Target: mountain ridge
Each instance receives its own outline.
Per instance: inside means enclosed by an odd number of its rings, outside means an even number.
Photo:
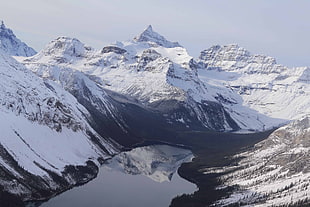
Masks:
[[[203,67],[199,71],[199,76],[202,80],[211,81],[216,85],[225,85],[233,90],[242,97],[245,105],[259,112],[271,117],[289,120],[299,119],[305,115],[310,113],[310,104],[306,97],[310,94],[309,78],[308,73],[308,67],[289,68],[276,63],[275,59],[264,55],[253,55],[244,49],[236,45],[229,45],[225,46],[216,46],[203,51],[200,57],[197,61]]]
[[[42,79],[29,70],[0,48],[0,75],[1,83],[0,104],[1,124],[2,128],[0,137],[1,141],[0,146],[0,185],[6,193],[17,196],[20,200],[24,201],[36,199],[46,199],[64,190],[92,179],[97,173],[101,161],[109,158],[119,151],[119,146],[108,137],[104,137],[100,135],[92,128],[87,120],[90,116],[89,112],[70,94],[57,84],[51,81]]]
[[[18,39],[13,32],[13,31],[5,26],[4,21],[0,21],[0,47],[7,53],[14,56],[26,56],[26,57],[35,55],[36,53],[36,51],[32,48],[28,46],[23,42]]]
[[[202,81],[198,74],[202,63],[195,61],[193,57],[189,56],[185,48],[179,47],[167,47],[157,44],[155,39],[154,44],[149,44],[150,40],[138,42],[140,41],[119,42],[106,46],[101,50],[95,50],[74,39],[61,37],[53,41],[44,49],[35,56],[30,58],[25,58],[22,62],[30,69],[36,72],[39,65],[46,67],[54,68],[59,66],[66,67],[83,72],[88,76],[93,78],[102,88],[116,92],[126,96],[133,97],[138,100],[146,107],[164,113],[168,113],[167,122],[178,122],[187,127],[193,126],[193,122],[200,125],[213,130],[225,131],[243,129],[252,130],[268,130],[262,122],[266,122],[273,127],[283,123],[283,121],[269,118],[243,106],[242,101],[238,95],[225,86],[215,87],[210,83]],[[74,49],[76,54],[70,53],[65,53],[66,48]],[[142,34],[151,32],[155,33],[149,26]],[[243,111],[241,114],[236,110]],[[77,45],[72,43],[77,41]],[[178,109],[182,108],[182,112]],[[254,117],[259,117],[258,120]]]
[[[0,147],[0,171],[5,172],[0,183],[10,194],[19,195],[24,200],[48,198],[54,194],[91,179],[97,174],[100,163],[122,150],[148,140],[179,143],[178,136],[173,130],[182,131],[251,133],[266,130],[286,124],[290,121],[310,114],[310,105],[309,98],[310,92],[309,67],[289,68],[278,64],[274,58],[263,55],[255,55],[235,44],[224,46],[214,46],[201,52],[199,58],[194,58],[188,54],[185,48],[175,42],[171,42],[156,32],[150,26],[132,40],[108,45],[99,50],[93,49],[74,38],[60,37],[52,41],[40,52],[29,57],[11,57],[9,51],[0,51],[0,104],[0,113],[5,119],[2,124],[5,128]],[[48,153],[46,143],[62,156],[59,157]],[[305,150],[294,145],[294,155]],[[285,131],[297,121],[278,130]],[[8,180],[5,176],[14,177],[17,181]],[[307,133],[307,125],[299,130]],[[299,136],[301,140],[306,140],[308,136]],[[276,136],[272,135],[266,142]],[[16,36],[10,32],[11,38]]]

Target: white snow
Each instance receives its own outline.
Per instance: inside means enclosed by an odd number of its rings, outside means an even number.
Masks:
[[[26,56],[24,57],[32,56],[36,54],[36,51],[32,48],[28,46],[23,42],[17,38],[14,34],[12,30],[6,27],[3,21],[0,21],[0,48],[8,54],[10,55],[19,56]]]
[[[224,86],[234,91],[234,93],[239,94],[243,105],[269,117],[276,118],[271,122],[261,119],[266,126],[276,126],[285,120],[293,120],[298,119],[310,113],[310,104],[309,97],[310,93],[309,76],[309,68],[305,67],[295,68],[288,68],[281,65],[277,64],[273,58],[261,55],[252,55],[247,51],[237,45],[227,45],[225,46],[214,46],[207,50],[203,51],[199,61],[204,64],[206,68],[198,70],[199,78],[205,82],[217,86]]]
[[[135,41],[140,42],[148,42],[152,44],[156,43],[157,44],[161,46],[168,47],[166,48],[178,47],[182,47],[176,42],[171,42],[167,40],[161,35],[156,32],[153,31],[153,29],[151,25],[149,25],[142,33],[134,38]]]
[[[72,130],[65,128],[61,132],[57,132],[44,125],[41,125],[35,122],[31,122],[22,116],[17,116],[11,112],[0,111],[1,120],[0,123],[2,127],[0,138],[1,143],[22,168],[35,175],[44,176],[48,176],[47,172],[43,170],[40,166],[44,168],[60,174],[66,165],[84,165],[87,160],[92,160],[96,162],[96,160],[101,154],[82,131],[74,132]],[[39,167],[36,163],[40,165]]]
[[[289,119],[285,116],[275,117],[271,118],[265,111],[260,111],[248,103],[246,97],[239,95],[229,84],[228,80],[237,80],[241,75],[237,72],[217,72],[198,69],[192,57],[188,55],[186,49],[178,45],[173,46],[165,41],[149,27],[145,32],[140,35],[143,41],[137,37],[133,40],[124,42],[117,42],[106,47],[115,47],[127,52],[118,54],[119,53],[97,51],[89,47],[84,45],[78,40],[66,37],[60,37],[53,41],[43,50],[33,57],[29,58],[16,58],[41,77],[46,77],[56,81],[62,82],[59,78],[60,74],[64,74],[63,70],[70,71],[66,76],[77,73],[73,71],[80,71],[96,79],[96,83],[100,85],[100,87],[126,95],[137,99],[142,103],[146,105],[159,101],[170,100],[178,100],[192,105],[189,100],[193,100],[197,103],[204,103],[210,101],[222,104],[225,109],[239,126],[242,130],[261,131],[276,127],[284,123]],[[201,118],[209,115],[197,108],[195,109],[199,120],[205,120]],[[224,126],[225,130],[231,130],[230,125],[225,121]],[[209,123],[201,123],[206,126]]]
[[[87,110],[81,105],[77,101],[72,95],[53,82],[46,80],[45,82],[8,55],[0,51],[0,101],[1,105],[0,110],[0,114],[1,118],[0,123],[2,127],[0,138],[0,143],[18,163],[23,168],[34,175],[47,176],[47,173],[42,168],[55,172],[59,174],[63,171],[66,165],[84,165],[87,160],[95,160],[99,157],[107,158],[111,156],[90,142],[90,138],[86,133],[87,129],[96,136],[100,137],[88,124],[84,117],[89,115]],[[111,154],[116,152],[114,146],[102,138],[102,143]],[[16,174],[9,165],[2,161],[0,162],[4,167]]]

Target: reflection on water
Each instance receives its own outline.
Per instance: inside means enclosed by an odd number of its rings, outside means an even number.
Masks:
[[[156,145],[154,146],[150,146],[142,147],[134,149],[129,152],[124,152],[113,158],[105,168],[116,170],[123,172],[127,174],[136,175],[144,175],[150,178],[155,181],[159,182],[170,181],[172,176],[183,162],[187,162],[191,160],[193,156],[191,151],[170,146],[166,145]]]
[[[138,206],[159,207],[168,206],[174,196],[186,193],[193,193],[196,189],[195,185],[179,177],[176,171],[181,164],[190,160],[193,156],[191,151],[164,145],[157,145],[138,148],[119,154],[109,161],[109,163],[103,166],[97,178],[82,186],[74,188],[56,197],[41,205],[41,207],[57,207],[68,206],[83,207],[87,206],[96,207],[125,207]]]

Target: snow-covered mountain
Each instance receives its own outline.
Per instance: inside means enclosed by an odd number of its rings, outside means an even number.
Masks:
[[[85,45],[76,39],[65,37],[61,37],[54,40],[35,56],[28,58],[18,58],[27,67],[41,76],[55,79],[52,74],[57,74],[65,68],[74,71],[80,71],[85,74],[101,88],[135,99],[144,108],[163,114],[167,122],[171,124],[178,124],[188,128],[204,128],[221,131],[244,129],[251,130],[263,130],[279,125],[284,120],[273,119],[245,106],[240,95],[229,88],[202,81],[198,74],[200,66],[192,57],[188,55],[187,51],[177,43],[170,42],[156,32],[150,26],[131,41],[119,42],[105,47],[99,51]]]
[[[221,177],[224,184],[221,188],[228,186],[235,186],[233,193],[228,197],[217,202],[216,206],[223,206],[231,204],[238,204],[238,206],[286,206],[290,204],[290,206],[308,206],[310,202],[309,198],[310,172],[309,160],[310,156],[310,119],[309,116],[293,122],[275,131],[265,140],[255,145],[254,148],[246,152],[236,155],[236,158],[241,158],[238,165],[224,168],[222,171],[231,172]],[[209,169],[204,173],[209,173],[213,169]]]
[[[128,147],[150,138],[153,142],[158,137],[175,129],[229,131],[246,130],[263,131],[309,114],[310,68],[288,68],[276,63],[275,59],[264,55],[252,55],[246,50],[237,45],[215,46],[203,51],[198,59],[191,57],[179,43],[169,41],[149,27],[131,40],[112,44],[97,50],[85,45],[75,38],[60,37],[52,41],[39,53],[35,54],[16,38],[12,31],[6,28],[2,22],[1,30],[0,67],[0,110],[2,130],[0,137],[0,184],[7,192],[19,196],[24,200],[45,198],[76,184],[85,182],[95,176],[98,170],[98,163],[116,153],[121,147],[118,143]],[[118,163],[122,169],[147,175],[158,180],[166,180],[174,169],[163,170],[161,175],[152,175],[154,155],[144,155],[148,161],[145,166],[139,166],[140,172],[134,170],[142,163],[138,156],[144,153],[139,149],[130,154],[126,153],[121,154]],[[281,140],[282,144],[267,143],[265,148],[275,146],[275,152],[279,148],[287,150],[290,145],[295,147],[288,160],[295,159],[295,154],[303,153],[307,145],[302,143],[295,146],[291,139],[303,137],[300,133],[308,132],[309,126],[300,131],[293,123],[281,131],[296,127],[294,131]],[[256,171],[261,174],[280,169],[282,174],[292,169],[280,162],[282,158],[276,158],[278,154],[270,154],[275,156],[275,169],[262,161],[263,168]],[[250,165],[260,163],[256,156],[264,144],[258,144],[254,151],[244,155],[252,158],[243,162]],[[131,168],[123,166],[128,156],[135,161]],[[169,134],[159,141],[176,141],[175,134],[167,140]],[[246,194],[253,197],[253,202],[257,201],[259,193]],[[173,159],[165,160],[171,162],[179,162],[172,152]],[[247,178],[233,174],[241,182]],[[232,184],[230,178],[226,177],[227,185]],[[161,162],[166,155],[157,157]],[[298,173],[284,174],[291,175],[298,177]],[[301,185],[295,192],[305,188]],[[274,134],[267,140],[274,140]],[[153,154],[160,154],[160,149]],[[14,55],[17,63],[10,55]],[[229,199],[222,201],[230,203]]]
[[[14,34],[12,30],[6,27],[3,21],[0,21],[0,48],[4,51],[10,55],[15,56],[23,56],[27,57],[32,56],[36,54],[36,51],[32,48],[28,46],[23,42],[18,39]]]
[[[76,98],[52,81],[48,80],[43,80],[7,54],[0,50],[0,110],[1,122],[0,149],[0,185],[5,191],[18,196],[24,200],[45,198],[79,183],[83,183],[95,176],[98,170],[99,160],[110,158],[118,150],[108,137],[101,137],[89,124],[88,120],[90,116],[89,112],[76,100]]]
[[[135,37],[134,36],[134,41],[141,42],[149,42],[150,44],[155,43],[158,45],[168,48],[181,47],[183,47],[177,42],[173,42],[166,40],[167,39],[163,36],[154,31],[151,25],[149,25],[142,33]]]
[[[235,44],[222,46],[217,45],[203,51],[197,61],[201,67],[198,71],[200,79],[207,83],[212,83],[217,86],[224,86],[232,90],[240,95],[244,103],[244,105],[261,113],[267,116],[287,120],[292,120],[300,118],[310,113],[310,103],[309,99],[310,93],[310,78],[309,73],[310,69],[308,67],[290,68],[277,64],[274,58],[262,55],[253,55],[243,48]]]

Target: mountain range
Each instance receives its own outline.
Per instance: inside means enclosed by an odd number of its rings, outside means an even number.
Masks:
[[[306,67],[290,68],[277,64],[274,58],[263,55],[254,55],[245,49],[235,44],[223,46],[216,45],[202,51],[198,58],[191,57],[179,43],[170,41],[153,30],[152,26],[148,26],[143,32],[131,40],[110,44],[98,50],[86,45],[74,38],[60,37],[48,43],[46,47],[37,53],[18,39],[2,22],[0,29],[0,76],[1,82],[0,105],[2,132],[0,136],[0,184],[5,192],[0,199],[16,196],[22,201],[46,199],[75,185],[87,182],[96,176],[100,163],[125,149],[148,139],[179,144],[177,137],[170,136],[173,130],[189,131],[194,130],[239,133],[250,133],[269,130],[284,125],[268,138],[255,146],[254,151],[246,152],[245,161],[241,161],[239,167],[253,165],[255,169],[261,165],[266,166],[264,162],[251,156],[261,153],[266,160],[271,156],[275,159],[272,166],[280,166],[284,173],[288,164],[295,162],[293,158],[280,162],[281,153],[268,154],[264,152],[281,146],[285,152],[290,147],[291,155],[307,152],[309,137],[306,133],[310,126],[294,127],[304,123],[310,113],[310,68]],[[236,173],[223,179],[227,185],[236,184],[229,179],[240,175]],[[309,171],[295,167],[291,175]],[[248,177],[239,176],[238,182],[247,182]],[[257,192],[251,202],[258,202],[260,197]],[[284,126],[293,120],[298,120],[289,125]],[[254,171],[260,175],[266,172]],[[224,200],[218,202],[227,203],[231,201]],[[247,189],[254,186],[246,184]],[[277,178],[270,181],[278,182]],[[278,173],[279,167],[274,167]],[[277,136],[278,142],[274,141]]]

